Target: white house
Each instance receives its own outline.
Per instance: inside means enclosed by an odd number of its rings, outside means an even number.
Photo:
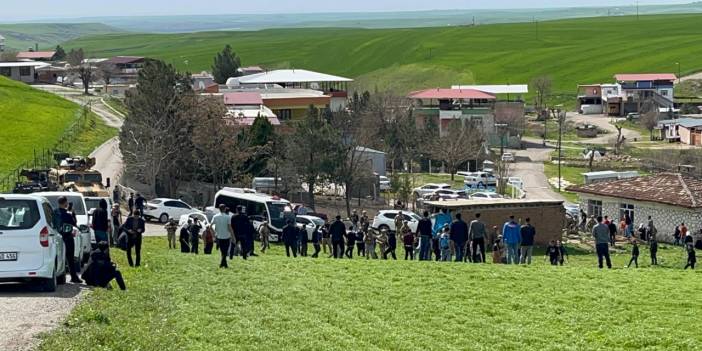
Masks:
[[[18,81],[29,83],[34,83],[36,79],[35,69],[49,66],[49,63],[29,61],[20,61],[18,62],[0,62],[0,75]]]

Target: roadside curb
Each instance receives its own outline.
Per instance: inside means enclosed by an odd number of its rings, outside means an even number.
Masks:
[[[124,114],[114,108],[108,103],[105,101],[103,97],[100,97],[100,100],[102,104],[119,116],[123,119],[127,118],[126,117]]]

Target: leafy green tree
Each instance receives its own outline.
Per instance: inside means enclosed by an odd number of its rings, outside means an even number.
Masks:
[[[214,62],[212,69],[214,80],[219,84],[225,84],[228,78],[240,76],[240,72],[238,70],[241,66],[240,57],[235,53],[234,53],[230,45],[226,45],[223,51],[217,54],[218,55],[214,58]]]
[[[260,116],[255,119],[253,124],[247,133],[250,146],[256,148],[265,148],[272,142],[275,137],[274,127],[266,117],[260,117]],[[267,164],[270,158],[270,154],[267,149],[260,153],[257,153],[247,161],[247,167],[253,176],[259,176],[266,172],[267,168]]]
[[[55,49],[55,52],[54,59],[58,61],[62,61],[67,58],[66,57],[67,55],[64,49],[59,45],[57,45]]]

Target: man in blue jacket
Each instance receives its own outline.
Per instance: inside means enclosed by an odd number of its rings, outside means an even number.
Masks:
[[[514,221],[514,216],[510,216],[510,220],[505,223],[503,227],[503,240],[506,245],[507,249],[507,254],[506,256],[507,264],[519,264],[519,250],[521,238],[521,232],[519,224]]]
[[[451,225],[452,220],[450,215],[445,207],[439,213],[435,215],[434,224],[432,231],[432,250],[435,256],[435,260],[438,261],[441,259],[441,251],[439,241],[439,236],[442,232],[444,227]],[[431,260],[430,256],[428,260]]]
[[[462,262],[466,243],[468,236],[468,225],[462,220],[460,212],[455,215],[456,220],[451,224],[450,231],[450,239],[454,242],[455,252],[455,262]]]

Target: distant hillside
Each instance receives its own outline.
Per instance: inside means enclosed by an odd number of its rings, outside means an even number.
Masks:
[[[18,50],[25,50],[38,44],[40,48],[51,48],[63,42],[81,37],[87,35],[98,35],[110,33],[116,33],[122,31],[104,24],[96,23],[79,23],[75,24],[67,23],[23,23],[21,24],[0,24],[0,34],[6,38],[8,47]]]
[[[275,29],[259,31],[206,32],[183,34],[118,34],[87,37],[65,43],[65,47],[84,47],[90,55],[105,56],[120,54],[149,56],[162,59],[182,69],[194,72],[210,69],[214,54],[230,43],[246,65],[260,64],[269,68],[282,67],[304,68],[356,78],[359,85],[365,89],[386,88],[403,92],[420,88],[475,82],[484,84],[527,83],[536,76],[549,75],[553,77],[555,88],[560,94],[575,95],[577,84],[612,80],[616,72],[677,72],[676,62],[680,62],[683,73],[702,70],[702,14],[692,15],[669,15],[610,17],[562,20],[539,23],[538,27],[532,23],[500,24],[471,27],[447,27],[400,29]]]

